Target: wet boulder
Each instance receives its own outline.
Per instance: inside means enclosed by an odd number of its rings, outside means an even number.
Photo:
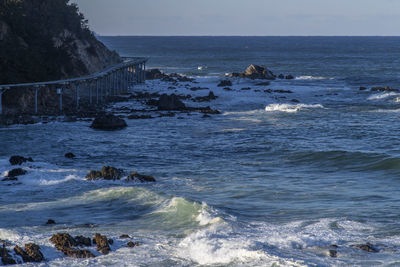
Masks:
[[[9,171],[6,177],[10,178],[14,178],[18,176],[24,175],[28,172],[27,171],[21,168],[15,168],[17,169],[13,169]]]
[[[15,246],[14,251],[17,255],[21,256],[24,262],[40,262],[44,260],[44,257],[41,251],[39,246],[33,243],[29,243],[24,245],[25,250],[18,246]]]
[[[185,110],[186,108],[185,104],[174,94],[168,95],[166,94],[162,94],[164,95],[161,95],[157,103],[157,106],[158,110]]]
[[[251,64],[248,68],[244,71],[243,76],[247,78],[254,79],[260,79],[275,80],[275,75],[269,70],[268,70],[266,66],[263,66]]]
[[[153,176],[140,174],[136,172],[132,172],[127,178],[126,180],[128,181],[132,181],[149,182],[156,182],[155,178]]]
[[[12,156],[9,160],[10,164],[13,165],[22,165],[20,164],[30,161],[28,162],[33,162],[33,159],[31,157],[27,158],[26,158],[22,156]]]
[[[122,175],[123,175],[123,171],[120,169],[115,168],[110,166],[103,166],[101,170],[102,171],[96,171],[92,170],[85,176],[86,180],[98,180],[102,179],[107,180],[117,180],[121,179]]]
[[[66,153],[64,156],[67,158],[72,159],[76,157],[73,153],[69,152],[70,153]]]
[[[290,75],[285,76],[285,79],[290,80],[294,79],[294,76],[289,74]]]
[[[131,241],[127,243],[127,246],[131,248],[141,245],[137,242],[133,242]]]
[[[91,242],[86,241],[91,238],[86,238],[79,236],[78,235],[78,240],[76,240],[70,235],[66,233],[59,233],[54,235],[50,238],[50,242],[54,244],[57,250],[58,250],[64,253],[64,255],[71,257],[78,258],[89,258],[96,257],[88,250],[84,250],[76,249],[75,247],[79,245],[86,245],[90,243],[91,246]]]
[[[126,234],[123,234],[118,238],[123,239],[129,239],[130,237],[130,236]]]
[[[353,247],[367,252],[378,253],[379,251],[379,249],[373,245],[369,243],[365,243],[367,244],[361,244],[353,245]]]
[[[91,246],[92,244],[91,239],[88,237],[81,236],[77,236],[73,239],[75,239],[77,247],[78,246]]]
[[[94,129],[105,130],[115,130],[122,129],[128,126],[127,125],[125,121],[125,120],[111,114],[104,114],[106,115],[102,115],[95,118],[90,127]]]
[[[52,219],[48,219],[48,222],[47,220],[46,225],[50,225],[55,224],[57,223]]]
[[[110,248],[108,240],[106,236],[103,236],[97,233],[94,235],[93,242],[94,243],[95,243],[97,247],[97,250],[106,255],[107,254],[110,252],[111,248]]]
[[[3,246],[4,247],[0,248],[0,258],[3,265],[7,265],[16,264],[16,262],[9,253],[9,252],[6,248],[4,243],[3,242]]]
[[[232,86],[232,82],[229,80],[222,80],[222,82],[221,80],[217,86],[220,87],[227,87]]]
[[[58,234],[54,234],[50,239],[50,242],[53,243],[58,250],[63,251],[64,248],[69,248],[74,247],[78,244],[77,243],[73,237],[67,233],[56,233]]]

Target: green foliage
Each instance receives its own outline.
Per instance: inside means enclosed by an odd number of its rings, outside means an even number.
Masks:
[[[3,40],[0,40],[0,84],[30,82],[60,79],[67,75],[73,75],[76,70],[68,51],[73,50],[73,44],[68,48],[68,42],[60,47],[54,47],[54,38],[58,37],[66,30],[73,34],[79,39],[92,40],[96,39],[88,27],[88,23],[84,16],[80,13],[76,4],[69,4],[69,0],[0,0],[0,32],[2,23],[6,23],[8,31]],[[84,66],[79,66],[79,71],[84,72]]]

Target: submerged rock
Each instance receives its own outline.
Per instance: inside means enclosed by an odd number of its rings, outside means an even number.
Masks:
[[[107,254],[111,251],[108,240],[106,236],[103,236],[97,233],[96,233],[93,239],[93,243],[95,243],[97,247],[97,250],[106,255]]]
[[[9,171],[6,177],[10,178],[14,178],[18,176],[24,175],[28,172],[27,171],[21,168],[15,168],[17,169],[13,169]]]
[[[26,161],[33,162],[33,159],[31,157],[27,158],[26,158],[22,156],[12,156],[9,160],[10,164],[13,165],[21,165],[23,163],[28,162]]]
[[[69,152],[70,153],[66,153],[64,156],[67,158],[68,158],[72,159],[76,157],[73,153]]]
[[[90,127],[94,129],[105,130],[115,130],[122,129],[128,126],[125,121],[125,120],[111,114],[105,114],[107,115],[102,115],[95,118]]]
[[[353,247],[354,247],[361,250],[368,252],[377,253],[379,252],[379,249],[373,245],[369,243],[365,243],[367,244],[361,244],[353,245]]]
[[[294,76],[289,74],[289,75],[286,76],[285,79],[290,80],[294,79]]]
[[[147,175],[143,175],[136,172],[132,172],[127,178],[126,180],[128,181],[132,181],[149,182],[156,182],[155,178],[153,176]]]
[[[98,171],[92,170],[86,175],[85,179],[88,180],[98,180],[102,179],[109,180],[118,180],[122,178],[123,172],[121,169],[118,169],[113,167],[107,166],[103,166],[101,170],[102,171]]]

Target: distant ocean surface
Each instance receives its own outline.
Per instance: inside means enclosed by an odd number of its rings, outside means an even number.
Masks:
[[[50,266],[360,266],[400,266],[400,92],[369,91],[373,86],[387,86],[400,89],[400,37],[98,37],[110,48],[127,57],[149,57],[147,68],[158,68],[169,73],[176,72],[195,78],[198,83],[191,85],[210,88],[194,92],[187,89],[184,84],[173,89],[169,83],[155,80],[132,90],[182,94],[207,95],[210,89],[219,97],[209,103],[186,102],[187,105],[209,105],[223,113],[207,119],[196,113],[147,120],[128,120],[129,128],[115,132],[101,132],[90,129],[88,122],[17,125],[0,128],[0,174],[12,169],[7,160],[14,153],[33,157],[35,162],[24,165],[29,173],[20,179],[22,184],[9,186],[0,181],[0,238],[19,244],[32,240],[43,247]],[[69,232],[88,236],[98,232],[116,240],[109,255],[87,260],[67,259],[54,250],[47,239],[56,232]],[[88,182],[83,179],[90,169],[100,169],[103,164],[153,175],[158,182],[151,184],[116,182]],[[293,75],[293,80],[275,80],[268,86],[257,85],[257,81],[234,78],[231,92],[216,86],[226,73],[243,71],[250,64],[265,65],[276,74]],[[133,249],[124,247],[124,240],[118,239],[121,234],[128,234],[142,245]],[[64,159],[64,154],[71,151],[78,156],[75,160]],[[53,226],[42,225],[49,217],[60,223]],[[362,245],[372,247],[375,252],[361,250]],[[136,103],[123,103],[131,108],[137,108]],[[359,91],[360,85],[369,89]],[[275,90],[291,91],[282,94]]]

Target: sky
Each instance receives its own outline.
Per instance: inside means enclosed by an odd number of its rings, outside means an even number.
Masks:
[[[89,21],[90,28],[98,34],[111,36],[126,35],[159,35],[163,36],[178,35],[205,35],[284,36],[338,36],[400,36],[400,0],[71,0],[71,2],[77,3],[81,11]]]

